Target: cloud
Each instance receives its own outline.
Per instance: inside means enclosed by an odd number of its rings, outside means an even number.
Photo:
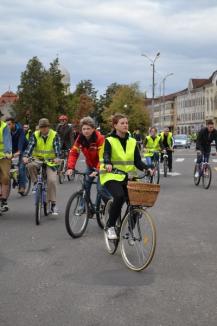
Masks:
[[[21,73],[24,69],[29,59],[36,55],[46,65],[58,55],[63,64],[71,73],[72,88],[82,79],[92,79],[96,88],[103,92],[106,86],[112,82],[129,83],[140,80],[142,89],[147,89],[150,94],[151,72],[150,62],[141,56],[142,51],[152,58],[160,50],[161,55],[156,64],[156,78],[158,83],[167,72],[173,72],[174,76],[167,80],[167,91],[175,91],[186,87],[189,78],[196,76],[207,77],[216,69],[217,51],[215,45],[217,37],[215,31],[217,27],[217,6],[216,1],[207,1],[197,0],[197,5],[190,1],[184,1],[110,0],[37,0],[12,0],[1,0],[0,5],[1,18],[0,25],[0,94],[10,85],[16,90]]]

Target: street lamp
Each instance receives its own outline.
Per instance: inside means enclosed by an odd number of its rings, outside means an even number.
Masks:
[[[167,78],[175,74],[173,73],[169,73],[163,78],[162,82],[163,94],[163,115],[164,117],[163,122],[165,122],[165,83]],[[165,123],[163,123],[163,127],[165,127]],[[161,124],[162,126],[162,122],[161,120]],[[161,116],[162,118],[162,113]]]
[[[151,63],[152,69],[152,126],[154,123],[153,124],[154,120],[154,106],[155,90],[155,64],[156,60],[160,57],[160,52],[159,52],[155,55],[154,59],[151,59],[150,57],[143,53],[142,56],[146,57]]]

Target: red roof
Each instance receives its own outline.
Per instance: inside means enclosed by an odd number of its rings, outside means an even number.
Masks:
[[[18,98],[18,96],[14,93],[11,91],[6,91],[4,94],[3,93],[1,97],[0,95],[0,105],[3,105],[9,103],[14,103]]]
[[[192,81],[193,89],[199,88],[209,83],[210,83],[210,79],[191,79]]]

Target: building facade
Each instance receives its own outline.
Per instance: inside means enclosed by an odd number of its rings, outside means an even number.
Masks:
[[[6,92],[0,96],[0,109],[3,114],[3,117],[1,118],[5,119],[10,116],[13,116],[13,104],[17,101],[18,97],[16,94],[11,91],[8,91]]]

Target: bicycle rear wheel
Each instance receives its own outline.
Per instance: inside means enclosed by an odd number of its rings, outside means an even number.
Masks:
[[[71,237],[76,238],[81,237],[85,231],[88,223],[88,206],[86,201],[84,197],[83,196],[83,192],[81,191],[82,192],[77,192],[72,195],[69,199],[66,207],[65,216],[65,223],[66,229],[68,233]]]
[[[212,177],[212,173],[210,165],[207,165],[203,171],[202,180],[203,185],[204,189],[208,189],[210,186]]]
[[[109,240],[107,236],[107,228],[106,226],[109,218],[109,214],[113,201],[111,198],[107,203],[105,209],[103,221],[104,226],[105,224],[104,231],[104,237],[106,248],[109,254],[114,254],[116,251],[118,247],[119,239],[113,240]]]
[[[104,218],[105,208],[106,206],[101,197],[99,200],[99,201],[96,206],[96,218],[98,225],[101,229],[104,229],[105,225],[104,222],[105,222]]]
[[[26,168],[26,184],[25,191],[23,195],[23,196],[27,196],[28,195],[31,188],[31,178],[28,170]]]
[[[60,184],[63,184],[65,176],[63,171],[64,165],[64,161],[62,161],[58,169],[58,179]]]
[[[42,207],[42,186],[40,183],[37,187],[37,189],[35,195],[35,221],[36,225],[39,225],[41,221]]]
[[[200,170],[197,164],[195,164],[194,171],[194,183],[197,187],[199,185],[201,177],[200,174]],[[196,177],[195,178],[196,172],[198,172],[198,176]]]
[[[140,271],[148,267],[152,260],[155,252],[156,244],[156,230],[154,222],[151,216],[144,209],[134,208],[124,219],[121,227],[120,238],[120,244],[121,254],[125,264],[130,269],[136,271]]]

